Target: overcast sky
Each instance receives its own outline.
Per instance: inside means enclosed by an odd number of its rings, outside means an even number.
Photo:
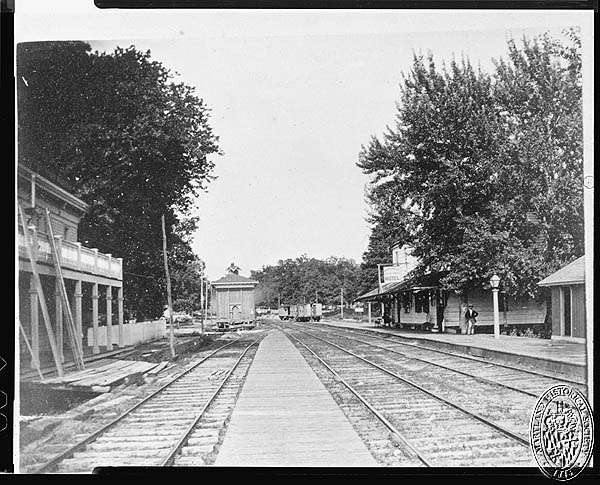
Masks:
[[[325,11],[242,11],[210,10],[182,11],[108,11],[95,9],[92,2],[20,0],[15,13],[15,41],[52,40],[86,40],[97,50],[111,52],[116,45],[151,51],[152,57],[180,75],[177,79],[195,87],[197,93],[211,109],[211,124],[225,155],[213,157],[217,179],[198,200],[197,211],[200,221],[193,248],[206,261],[209,278],[218,279],[232,261],[242,268],[242,274],[306,253],[309,257],[324,258],[330,256],[349,257],[359,262],[368,244],[367,206],[363,196],[367,179],[356,165],[361,146],[373,135],[380,136],[394,120],[402,72],[408,72],[413,52],[431,52],[439,63],[464,56],[489,71],[492,67],[491,59],[506,55],[506,39],[534,35],[549,29],[557,34],[562,26],[575,25],[591,28],[590,12],[540,11],[417,11],[413,10]]]

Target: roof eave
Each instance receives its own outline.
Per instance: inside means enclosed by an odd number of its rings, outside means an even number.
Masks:
[[[542,281],[537,284],[540,286],[550,287],[553,286],[563,286],[572,285],[585,284],[585,280],[561,280],[563,281],[558,281],[546,282]]]

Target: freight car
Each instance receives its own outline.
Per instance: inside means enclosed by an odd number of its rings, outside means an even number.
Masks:
[[[279,309],[279,318],[282,320],[293,320],[295,317],[295,305],[282,305]]]
[[[318,303],[311,304],[283,305],[279,307],[279,318],[282,320],[309,321],[311,320],[316,321],[320,321],[322,314],[322,304]]]

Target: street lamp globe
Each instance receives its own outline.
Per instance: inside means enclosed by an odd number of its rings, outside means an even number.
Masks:
[[[491,277],[490,282],[490,283],[493,289],[498,289],[499,287],[500,282],[500,278],[495,274]]]

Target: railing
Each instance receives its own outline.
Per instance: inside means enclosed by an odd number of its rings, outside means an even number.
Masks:
[[[122,258],[114,258],[109,254],[100,253],[97,249],[91,249],[83,246],[78,242],[74,243],[56,236],[56,244],[58,245],[61,257],[61,265],[63,268],[75,270],[122,280]],[[37,262],[54,264],[49,237],[46,233],[37,232]],[[18,240],[19,256],[24,259],[28,258],[25,241],[25,236],[19,227]],[[30,242],[35,249],[33,234],[29,232]]]

